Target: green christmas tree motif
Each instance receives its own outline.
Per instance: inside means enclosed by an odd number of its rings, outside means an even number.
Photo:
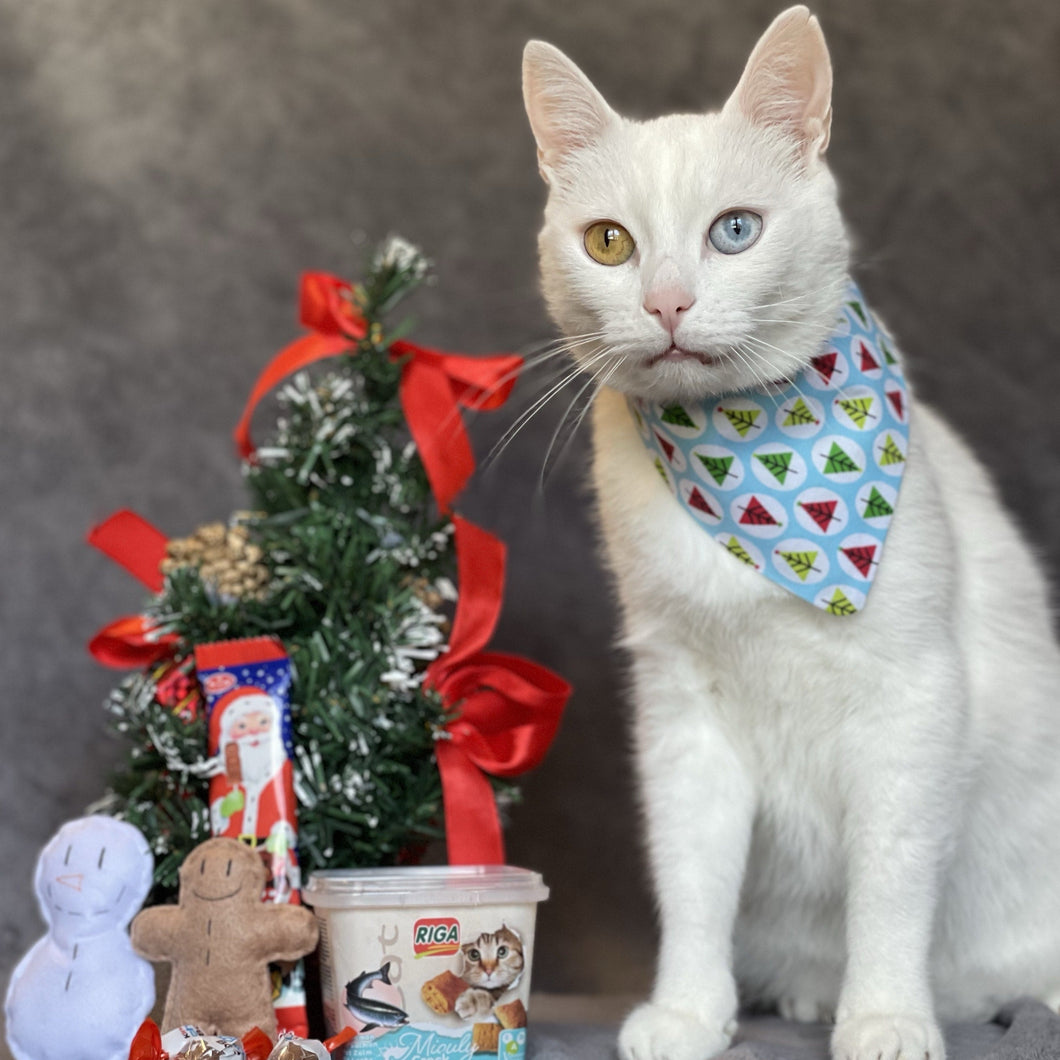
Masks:
[[[868,326],[867,316],[861,303],[857,300],[847,301],[846,305],[858,316],[864,328]]]
[[[662,422],[684,428],[695,429],[696,425],[685,409],[679,404],[673,404],[664,408],[661,416]]]
[[[892,366],[897,364],[897,360],[890,349],[885,339],[881,337],[880,344],[887,364]]]
[[[783,422],[783,426],[803,426],[820,423],[802,397],[798,397],[794,404],[787,409],[788,414]]]
[[[800,580],[805,582],[808,575],[815,570],[814,563],[819,553],[815,551],[793,551],[777,550],[777,554],[781,556]]]
[[[871,411],[874,399],[870,396],[862,396],[864,397],[839,399],[837,403],[856,425],[860,429],[864,429],[867,420],[878,418]]]
[[[846,451],[841,448],[837,442],[833,442],[827,456],[823,470],[823,474],[833,474],[858,472],[862,470],[849,455]]]
[[[778,481],[782,485],[786,484],[786,478],[789,473],[798,474],[790,467],[795,454],[790,451],[772,453],[755,453],[754,455]]]
[[[858,611],[841,589],[836,588],[832,596],[826,605],[824,609],[829,613],[840,616],[847,616],[855,614]]]
[[[717,457],[696,453],[697,458],[701,461],[707,471],[719,486],[724,486],[725,479],[731,476],[730,469],[734,459],[734,456]]]
[[[890,433],[888,433],[879,458],[879,462],[881,466],[893,465],[905,462],[905,456],[900,449]]]
[[[740,434],[741,438],[746,437],[750,429],[760,429],[756,422],[761,413],[761,409],[727,409],[719,406],[719,411],[723,412],[735,430]]]
[[[730,536],[729,540],[725,543],[725,547],[730,553],[743,562],[757,570],[759,567],[752,557],[743,547],[735,536]]]
[[[892,515],[894,511],[893,507],[874,485],[864,506],[863,517],[867,519],[878,518]]]
[[[655,456],[654,463],[656,469],[669,488],[670,484],[670,481],[662,462],[661,458]]]

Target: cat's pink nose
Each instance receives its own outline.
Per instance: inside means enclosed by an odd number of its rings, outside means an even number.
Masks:
[[[694,305],[694,295],[681,285],[666,285],[649,291],[644,302],[644,308],[650,314],[657,317],[660,324],[672,336],[681,319],[681,315]]]

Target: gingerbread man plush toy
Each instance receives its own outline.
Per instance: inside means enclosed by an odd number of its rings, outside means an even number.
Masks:
[[[173,965],[162,1024],[163,1031],[191,1023],[209,1034],[242,1035],[256,1025],[274,1038],[276,1030],[268,962],[294,960],[313,950],[317,942],[317,925],[311,912],[300,906],[265,903],[261,900],[267,874],[263,862],[251,848],[232,838],[214,838],[199,845],[186,857],[180,872],[179,905],[148,908],[138,915],[132,925],[132,946],[144,957]]]

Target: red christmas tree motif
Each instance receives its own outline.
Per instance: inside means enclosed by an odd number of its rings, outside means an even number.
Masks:
[[[753,525],[780,525],[777,521],[756,497],[752,495],[739,520],[740,524]]]
[[[880,365],[874,357],[864,342],[861,342],[859,351],[860,355],[860,365],[861,371],[866,372],[879,369]]]
[[[836,518],[835,511],[838,503],[835,499],[830,501],[797,502],[823,531],[827,532],[831,523]]]
[[[660,434],[656,430],[655,435],[666,456],[667,460],[672,463],[673,461],[673,456],[676,447]]]
[[[861,546],[842,548],[841,551],[846,555],[862,577],[869,579],[871,568],[875,562],[875,554],[878,547],[874,544]]]
[[[836,371],[838,355],[835,351],[812,358],[811,363],[818,373],[825,384],[829,384],[833,375]]]
[[[720,515],[714,510],[698,488],[693,486],[688,498],[688,502],[690,506],[706,514],[715,518],[720,518]]]
[[[899,390],[887,390],[885,392],[899,420],[905,420],[903,393]]]

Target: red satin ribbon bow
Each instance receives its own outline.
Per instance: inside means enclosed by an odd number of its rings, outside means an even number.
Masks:
[[[132,511],[120,510],[93,528],[88,535],[89,542],[128,571],[149,590],[157,593],[163,588],[164,578],[159,567],[165,555],[167,538],[161,531]],[[120,617],[99,631],[89,643],[89,652],[102,664],[116,669],[145,668],[173,654],[173,646],[178,638],[173,634],[161,634],[141,615]]]
[[[404,361],[400,385],[402,408],[440,510],[446,513],[474,470],[474,458],[460,412],[461,407],[485,410],[498,409],[508,398],[523,359],[515,355],[472,357],[450,354],[398,340],[389,347],[391,358]],[[300,293],[300,320],[311,332],[279,352],[257,379],[233,435],[242,458],[251,459],[256,451],[250,435],[250,421],[258,403],[280,380],[315,362],[347,351],[367,333],[366,323],[353,306],[351,284],[327,273],[304,273]]]
[[[449,650],[428,667],[424,685],[438,691],[452,716],[435,748],[442,782],[449,860],[450,864],[503,864],[504,854],[501,828],[492,788],[486,774],[509,778],[538,766],[557,732],[562,711],[571,690],[569,684],[547,669],[518,656],[481,650],[491,637],[500,609],[505,563],[505,547],[496,537],[455,515],[456,539],[460,591]]]

